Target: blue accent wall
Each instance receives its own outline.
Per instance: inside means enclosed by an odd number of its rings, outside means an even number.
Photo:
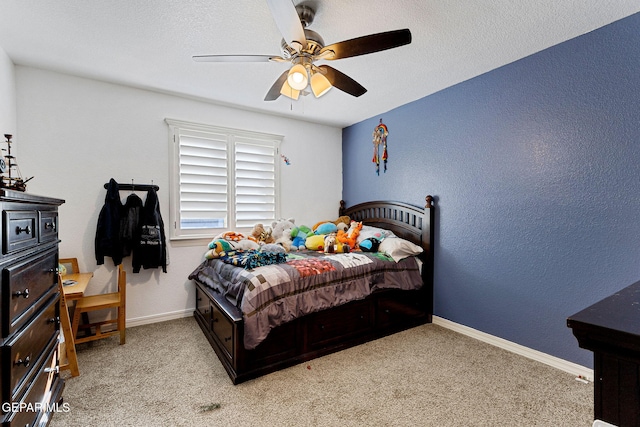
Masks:
[[[435,238],[435,315],[587,367],[593,367],[592,352],[581,349],[566,324],[567,317],[640,279],[640,14],[636,14],[439,92],[343,129],[343,199],[350,205],[368,200],[391,199],[422,205],[426,194],[434,194],[438,210]],[[388,171],[377,176],[373,162],[372,132],[381,119],[388,127]]]

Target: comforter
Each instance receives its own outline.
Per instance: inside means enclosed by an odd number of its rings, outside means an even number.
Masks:
[[[354,252],[339,254],[327,254],[311,251],[302,251],[288,254],[285,262],[249,269],[241,268],[217,259],[205,260],[188,277],[218,291],[242,311],[244,322],[244,345],[246,349],[253,349],[266,338],[270,330],[298,317],[356,300],[363,299],[377,289],[394,288],[407,290],[418,289],[423,286],[418,261],[415,257],[409,257],[396,262],[383,253]]]

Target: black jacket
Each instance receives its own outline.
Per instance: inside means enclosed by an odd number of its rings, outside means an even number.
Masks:
[[[119,194],[119,190],[117,182],[112,178],[109,182],[105,199],[105,203],[100,212],[98,220],[95,241],[95,246],[96,260],[98,265],[103,265],[105,256],[111,256],[115,265],[122,264],[122,246],[119,232],[122,209],[123,209]]]
[[[143,206],[143,202],[137,194],[131,193],[127,198],[122,213],[120,225],[120,236],[122,247],[122,252],[124,257],[131,255],[134,246],[140,237],[140,223]]]
[[[133,250],[133,255],[132,264],[134,273],[138,273],[141,266],[146,269],[162,267],[162,271],[166,273],[166,243],[165,239],[164,224],[160,212],[159,202],[155,190],[149,190],[144,204],[140,225],[140,238],[136,240]]]

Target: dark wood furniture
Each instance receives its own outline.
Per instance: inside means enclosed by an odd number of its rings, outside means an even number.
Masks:
[[[9,190],[0,190],[0,208],[2,212],[2,249],[0,255],[1,280],[0,305],[1,342],[0,363],[3,426],[43,425],[47,423],[61,398],[64,382],[59,374],[59,292],[57,275],[58,259],[58,208],[64,201],[59,199],[47,198]]]
[[[196,282],[196,306],[194,316],[234,384],[238,383],[390,334],[432,321],[433,305],[433,237],[435,209],[432,196],[426,196],[426,207],[422,208],[399,202],[368,202],[345,209],[343,201],[339,213],[367,225],[381,227],[391,230],[397,235],[423,247],[425,251],[419,256],[423,262],[422,275],[424,285],[420,290],[408,291],[385,289],[376,291],[366,298],[302,317],[273,329],[265,340],[253,350],[246,350],[243,345],[243,319],[241,311],[216,291]]]
[[[640,425],[640,281],[616,293],[569,317],[567,323],[578,341],[579,346],[594,352],[594,418],[622,427]]]

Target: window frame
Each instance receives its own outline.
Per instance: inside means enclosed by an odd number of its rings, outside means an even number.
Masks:
[[[247,139],[260,146],[269,147],[274,150],[273,158],[274,172],[274,219],[255,220],[259,222],[269,223],[280,216],[280,168],[280,146],[284,137],[280,135],[231,128],[166,118],[165,121],[169,128],[169,150],[170,158],[169,163],[170,205],[169,240],[184,240],[209,239],[225,231],[249,231],[252,227],[235,227],[237,210],[236,201],[236,178],[235,155],[236,144],[247,144]],[[181,228],[181,186],[180,175],[181,171],[180,154],[180,135],[191,133],[196,133],[224,135],[226,139],[227,207],[227,226],[216,228]]]

